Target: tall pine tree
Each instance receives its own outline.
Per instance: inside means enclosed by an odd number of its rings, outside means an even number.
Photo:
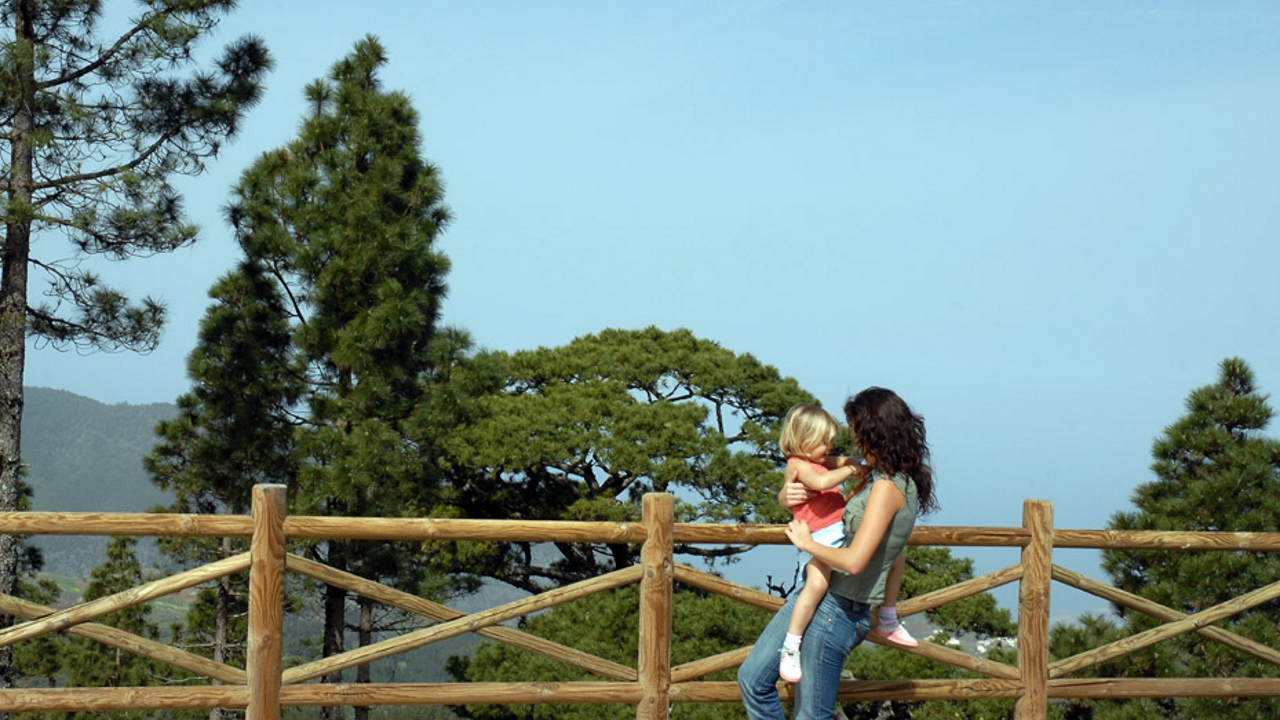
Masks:
[[[383,90],[377,74],[387,61],[379,41],[370,36],[305,91],[309,109],[296,140],[257,159],[236,184],[226,213],[245,258],[211,293],[215,301],[203,321],[201,340],[189,363],[195,387],[181,402],[182,415],[164,427],[164,440],[152,459],[156,480],[217,511],[242,511],[254,482],[287,482],[292,514],[396,517],[430,508],[440,477],[436,450],[457,409],[455,390],[485,375],[439,367],[470,354],[470,339],[463,331],[436,332],[448,263],[434,243],[449,218],[437,169],[420,157],[419,117],[405,94]],[[335,568],[415,591],[431,575],[416,546],[332,540],[301,549]],[[361,622],[348,622],[348,594],[339,587],[321,589],[324,656],[343,651],[347,630],[358,630],[363,643],[375,632],[372,607],[361,604]]]
[[[66,347],[153,349],[158,340],[164,306],[149,298],[137,304],[107,286],[81,260],[92,255],[118,260],[170,251],[196,240],[196,227],[185,219],[180,197],[168,181],[174,174],[199,174],[260,95],[263,77],[271,62],[262,41],[248,36],[230,44],[209,70],[196,70],[192,50],[235,5],[234,0],[148,0],[117,36],[100,38],[103,3],[99,0],[3,0],[0,17],[11,35],[0,43],[0,100],[7,130],[0,135],[9,163],[0,178],[4,235],[0,243],[0,511],[17,510],[20,491],[21,429],[26,342],[29,336]],[[0,594],[15,592],[20,552],[16,538],[0,536]],[[44,276],[48,303],[28,303],[31,271]],[[10,648],[0,648],[0,690],[11,686]],[[61,235],[71,243],[62,251],[51,241]],[[42,254],[33,253],[38,238]]]

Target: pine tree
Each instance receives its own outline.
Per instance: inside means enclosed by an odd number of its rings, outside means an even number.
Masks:
[[[174,174],[196,175],[235,131],[244,112],[258,100],[270,59],[262,42],[249,36],[230,44],[208,72],[194,69],[193,48],[235,4],[234,0],[158,0],[146,2],[120,35],[103,40],[98,36],[103,4],[98,0],[6,0],[0,4],[0,17],[13,34],[0,47],[0,97],[7,129],[0,139],[7,146],[8,166],[0,177],[5,235],[0,244],[0,512],[18,508],[20,444],[26,340],[32,336],[61,347],[154,349],[165,309],[150,297],[137,304],[107,286],[80,260],[91,255],[118,260],[170,251],[195,241],[197,228],[185,219],[180,196],[168,182]],[[0,537],[0,593],[12,593],[16,587],[19,549],[15,538]],[[47,303],[28,304],[31,270],[47,276]],[[12,682],[9,647],[0,649],[0,690]],[[64,236],[72,245],[60,254],[50,240]],[[37,238],[53,255],[33,255]]]
[[[1108,527],[1117,530],[1272,532],[1280,525],[1280,441],[1262,434],[1274,413],[1255,385],[1254,375],[1243,360],[1231,357],[1221,362],[1218,382],[1192,391],[1186,402],[1187,414],[1167,428],[1153,446],[1155,480],[1139,485],[1132,497],[1137,510],[1115,513]],[[1103,552],[1103,565],[1116,586],[1184,613],[1194,613],[1280,580],[1280,558],[1268,553],[1241,551],[1215,552],[1115,551]],[[1192,633],[1113,663],[1117,672],[1135,676],[1196,677],[1277,677],[1276,667]],[[1165,717],[1259,718],[1280,716],[1280,702],[1271,699],[1161,698],[1153,703]],[[1280,602],[1272,601],[1223,621],[1220,626],[1274,648],[1280,644]],[[1159,623],[1142,613],[1122,611],[1126,632],[1140,632]],[[1132,717],[1132,709],[1122,704],[1100,704],[1095,717]]]
[[[383,90],[377,74],[387,61],[382,46],[371,36],[304,91],[310,108],[295,141],[261,156],[238,181],[226,213],[245,259],[212,290],[215,301],[202,324],[201,342],[189,364],[196,388],[183,399],[181,417],[165,427],[165,441],[153,457],[156,480],[186,487],[185,495],[227,512],[243,505],[254,482],[287,482],[291,514],[395,517],[429,508],[440,479],[437,435],[451,427],[449,401],[466,392],[457,389],[483,375],[439,367],[471,352],[470,338],[460,331],[436,331],[448,262],[433,244],[449,218],[437,169],[421,158],[417,115],[405,94]],[[414,544],[362,543],[333,540],[299,549],[335,568],[414,591],[432,575]],[[323,655],[341,653],[350,628],[366,643],[376,630],[370,605],[360,606],[362,622],[348,627],[346,591],[322,587]]]
[[[163,438],[144,462],[155,483],[175,496],[170,513],[245,514],[250,510],[252,487],[258,483],[288,483],[295,475],[292,436],[298,421],[291,415],[301,387],[288,364],[290,338],[283,297],[261,266],[243,262],[214,285],[209,294],[214,301],[201,321],[199,342],[188,358],[188,375],[195,380],[193,389],[178,399],[178,417],[161,422],[156,431]],[[188,612],[186,630],[180,641],[195,653],[205,651],[217,662],[244,664],[248,586],[243,576],[223,576],[213,588],[203,588]],[[228,538],[163,538],[159,548],[180,567],[198,566],[248,550],[246,541]],[[208,716],[213,720],[226,716],[222,709],[214,708]]]
[[[784,458],[777,451],[777,427],[792,404],[817,402],[794,381],[747,354],[737,354],[687,331],[607,329],[560,347],[517,352],[497,358],[505,370],[500,392],[484,397],[481,414],[451,436],[449,454],[456,466],[444,507],[432,512],[439,517],[452,511],[471,518],[631,521],[639,518],[641,497],[648,492],[676,492],[678,522],[779,522],[787,515],[774,499]],[[635,563],[639,549],[625,544],[556,544],[554,550],[535,554],[532,543],[430,543],[440,564],[503,581],[530,593],[585,579]],[[677,546],[679,554],[715,561],[745,552],[744,547]]]

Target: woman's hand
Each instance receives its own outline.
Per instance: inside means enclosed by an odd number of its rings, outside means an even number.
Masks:
[[[786,532],[788,538],[799,550],[807,552],[806,546],[813,542],[812,537],[806,521],[802,520],[792,520],[788,525]]]
[[[790,509],[802,504],[818,494],[818,492],[808,487],[797,479],[784,483],[778,494],[778,501],[781,506],[785,508]]]

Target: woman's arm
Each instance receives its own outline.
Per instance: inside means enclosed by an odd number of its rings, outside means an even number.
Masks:
[[[834,548],[814,542],[805,521],[792,520],[786,532],[788,537],[798,549],[809,554],[830,567],[853,575],[865,569],[888,529],[896,513],[905,506],[906,498],[892,480],[882,479],[873,484],[863,517],[848,547]]]

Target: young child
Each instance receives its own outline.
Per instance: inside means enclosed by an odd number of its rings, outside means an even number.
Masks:
[[[795,518],[806,521],[815,542],[834,547],[843,547],[845,539],[843,519],[845,497],[838,487],[850,477],[861,477],[863,468],[846,457],[828,458],[839,429],[837,420],[821,408],[809,405],[797,405],[790,410],[784,420],[780,438],[780,449],[788,459],[784,472],[784,483],[798,482],[815,492],[806,502],[791,509]],[[828,588],[831,568],[816,559],[811,559],[806,568],[806,579],[793,609],[781,654],[779,673],[784,680],[797,683],[801,679],[800,646],[804,631]],[[896,599],[905,566],[905,555],[899,555],[886,583],[886,595],[874,633],[906,646],[915,646],[917,641],[897,622]]]

